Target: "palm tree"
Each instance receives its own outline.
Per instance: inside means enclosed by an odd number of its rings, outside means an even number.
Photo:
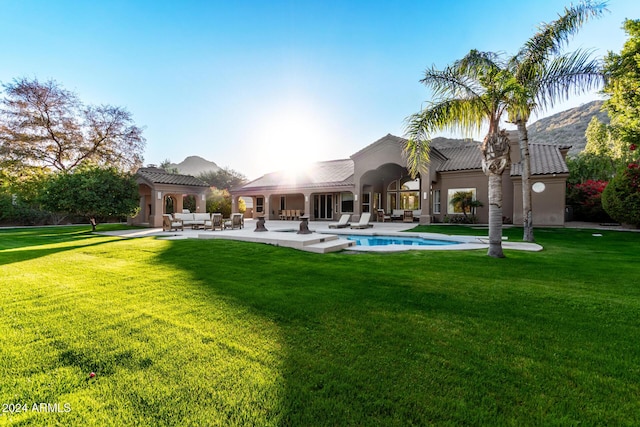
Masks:
[[[506,71],[506,65],[497,54],[480,52],[473,50],[462,59],[440,71],[432,67],[425,72],[425,77],[420,81],[433,90],[435,101],[430,102],[422,111],[407,118],[405,153],[409,170],[413,176],[425,171],[429,158],[429,140],[434,132],[448,129],[469,134],[480,131],[483,125],[488,124],[489,129],[481,147],[483,158],[483,169],[489,178],[489,243],[488,256],[504,258],[502,246],[502,173],[509,164],[509,141],[505,131],[499,129],[500,120],[514,96],[513,92],[518,89],[517,81]]]
[[[483,206],[482,202],[473,199],[473,191],[456,191],[450,199],[450,203],[459,208],[462,212],[466,223],[473,222],[473,216],[471,222],[466,212],[469,211],[470,214],[475,215],[475,208]]]
[[[581,51],[564,55],[559,54],[571,35],[575,34],[588,19],[601,16],[606,10],[606,1],[594,3],[588,0],[565,9],[564,13],[556,20],[541,26],[536,34],[528,40],[516,55],[509,60],[508,68],[522,88],[514,93],[516,97],[508,110],[509,121],[515,124],[518,130],[522,169],[523,219],[523,241],[534,241],[533,230],[528,133],[526,125],[532,114],[541,109],[553,106],[556,101],[567,98],[573,93],[580,93],[594,88],[604,80],[599,61],[591,60],[589,52]]]

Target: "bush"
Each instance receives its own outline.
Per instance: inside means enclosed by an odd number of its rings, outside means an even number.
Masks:
[[[630,162],[628,166],[617,174],[609,183],[602,193],[602,204],[605,210],[613,219],[622,223],[637,227],[640,227],[640,167],[638,162]]]
[[[607,185],[607,182],[602,180],[587,180],[586,182],[568,185],[567,198],[567,204],[573,206],[574,220],[601,222],[609,222],[611,219],[603,207],[601,199],[603,191]]]

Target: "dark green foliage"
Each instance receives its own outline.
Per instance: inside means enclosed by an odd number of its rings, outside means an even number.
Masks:
[[[624,21],[624,28],[629,37],[620,54],[610,52],[605,59],[605,70],[609,79],[603,91],[611,97],[605,102],[605,107],[608,111],[611,118],[611,124],[615,137],[624,142],[627,146],[640,143],[640,92],[638,88],[640,81],[640,64],[637,59],[640,54],[640,20],[628,20]]]
[[[40,197],[43,207],[51,211],[82,216],[88,218],[94,228],[98,221],[110,218],[135,215],[139,207],[139,197],[137,184],[131,174],[120,172],[114,167],[102,168],[95,165],[84,165],[71,172],[63,172],[52,175],[47,182],[44,190]]]
[[[230,168],[223,168],[214,172],[206,172],[199,175],[197,177],[211,186],[221,190],[225,189],[229,190],[244,184],[247,180],[244,175]]]
[[[602,204],[607,213],[614,219],[619,222],[638,227],[640,226],[640,168],[638,162],[632,162],[625,169],[620,171],[609,183],[602,194]]]

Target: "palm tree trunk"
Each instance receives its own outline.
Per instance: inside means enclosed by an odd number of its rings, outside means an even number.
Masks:
[[[502,247],[502,224],[503,220],[502,205],[502,174],[490,173],[489,178],[488,194],[489,198],[489,246],[487,255],[493,257],[500,258],[504,258]]]
[[[490,131],[485,138],[481,147],[483,158],[482,166],[485,173],[488,177],[489,217],[489,247],[487,255],[492,257],[501,258],[505,257],[502,250],[502,225],[503,221],[502,202],[502,175],[504,171],[510,164],[509,153],[509,139],[505,131],[493,132]]]
[[[521,162],[522,168],[521,173],[523,213],[523,240],[526,242],[534,242],[532,211],[532,199],[530,177],[531,173],[528,134],[526,126],[526,122],[522,120],[517,120],[517,126],[519,133],[519,145],[521,156]]]

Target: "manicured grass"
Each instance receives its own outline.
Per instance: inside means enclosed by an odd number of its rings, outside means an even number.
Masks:
[[[536,229],[536,239],[546,249],[538,254],[505,250],[507,259],[491,259],[483,251],[435,251],[388,254],[312,254],[258,244],[212,240],[122,239],[88,234],[85,227],[0,230],[0,404],[27,404],[28,412],[0,414],[0,425],[401,425],[640,425],[640,233],[605,231],[595,238],[592,230]],[[422,230],[486,234],[486,230],[431,226]],[[34,412],[32,404],[57,403],[60,412]],[[504,230],[511,240],[521,239],[521,228]]]

